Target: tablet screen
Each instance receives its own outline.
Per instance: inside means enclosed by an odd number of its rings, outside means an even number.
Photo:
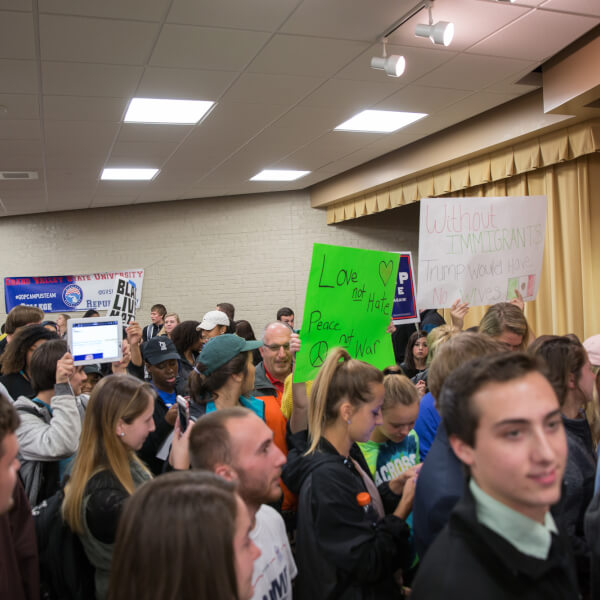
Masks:
[[[68,328],[67,332],[68,344],[74,359],[75,364],[82,365],[96,363],[116,362],[122,358],[122,326],[121,317],[111,317],[94,317],[82,319],[71,319],[67,321]]]

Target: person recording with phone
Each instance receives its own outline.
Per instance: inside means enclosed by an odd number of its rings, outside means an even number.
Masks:
[[[35,396],[32,400],[22,395],[15,403],[21,421],[17,433],[20,448],[18,456],[22,466],[20,472],[30,503],[34,506],[57,491],[61,480],[71,458],[78,449],[84,408],[80,396],[82,384],[86,378],[83,368],[75,365],[65,340],[56,339],[48,341],[32,353],[30,364],[31,379]]]

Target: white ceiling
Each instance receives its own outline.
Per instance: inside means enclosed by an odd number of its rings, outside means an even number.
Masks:
[[[518,0],[513,4],[491,0],[434,0],[433,19],[453,21],[456,33],[452,45],[445,49],[413,35],[416,23],[428,21],[423,10],[391,36],[387,52],[405,55],[408,64],[404,76],[395,80],[369,68],[370,57],[381,54],[380,34],[416,4],[416,0],[101,0],[0,0],[0,107],[0,171],[39,171],[37,181],[0,181],[0,215],[7,215],[304,188],[531,91],[533,87],[516,82],[600,22],[600,0]],[[123,124],[122,117],[133,96],[214,100],[217,107],[197,126]],[[394,134],[334,133],[333,128],[364,108],[428,112],[430,116]],[[102,168],[120,166],[156,167],[162,169],[153,182],[100,182]],[[288,168],[313,171],[309,176],[292,183],[250,182],[249,178],[264,168]]]

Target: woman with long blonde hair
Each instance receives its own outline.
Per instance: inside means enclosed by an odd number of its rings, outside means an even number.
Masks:
[[[155,392],[150,385],[128,375],[120,376],[113,375],[103,379],[94,388],[86,410],[80,445],[65,492],[62,510],[64,520],[72,530],[79,535],[89,561],[95,568],[96,600],[103,600],[107,595],[109,573],[118,520],[122,511],[124,503],[142,483],[151,478],[150,472],[136,456],[136,451],[140,449],[149,433],[155,429],[153,418]]]
[[[354,359],[343,348],[335,348],[330,353],[316,377],[310,395],[308,415],[308,432],[301,432],[288,437],[291,448],[282,476],[284,483],[295,493],[299,494],[296,550],[298,566],[295,596],[298,600],[311,600],[315,598],[335,598],[339,600],[374,600],[401,597],[397,570],[410,566],[409,529],[405,521],[411,509],[416,480],[414,476],[404,483],[402,497],[390,514],[386,514],[377,488],[371,477],[365,459],[356,443],[368,441],[374,428],[383,424],[381,410],[384,399],[383,373],[375,367]]]

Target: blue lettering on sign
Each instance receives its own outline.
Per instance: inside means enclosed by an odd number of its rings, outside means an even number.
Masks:
[[[90,360],[95,359],[102,359],[103,357],[103,353],[101,352],[99,353],[75,355],[73,358],[74,361]]]

